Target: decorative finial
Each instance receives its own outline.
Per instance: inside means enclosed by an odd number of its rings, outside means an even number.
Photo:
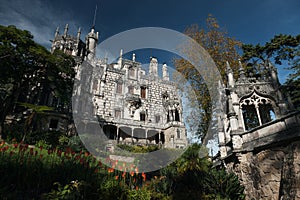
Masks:
[[[135,57],[136,58],[134,53],[133,52],[132,59],[134,61],[135,61]]]

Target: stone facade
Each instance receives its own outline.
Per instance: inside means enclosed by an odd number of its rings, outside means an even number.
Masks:
[[[220,114],[218,120],[218,125],[220,152],[219,161],[230,171],[236,173],[239,177],[241,182],[245,187],[246,199],[300,199],[300,164],[300,113],[294,109],[287,96],[283,94],[278,80],[276,68],[269,63],[259,66],[256,74],[250,74],[246,75],[240,62],[239,77],[236,81],[228,62],[227,64],[227,70],[228,82],[226,87],[219,83],[220,98],[219,107]]]
[[[182,117],[182,103],[175,83],[170,80],[166,64],[163,65],[161,71],[162,77],[159,76],[159,67],[157,58],[152,57],[150,60],[148,73],[142,68],[142,64],[135,60],[135,54],[133,54],[132,59],[125,59],[121,49],[120,56],[116,63],[109,64],[106,59],[100,59],[96,58],[96,52],[98,36],[93,27],[87,36],[85,42],[80,40],[80,28],[76,37],[68,35],[68,25],[66,25],[64,34],[60,35],[57,28],[53,42],[51,51],[58,49],[63,50],[64,52],[74,56],[77,61],[76,72],[76,80],[82,84],[77,89],[73,95],[82,96],[85,101],[81,101],[73,102],[73,109],[76,112],[87,112],[96,116],[100,125],[108,138],[113,141],[123,144],[131,144],[146,145],[156,144],[166,148],[185,148],[187,145],[187,136]],[[93,106],[87,109],[88,102],[92,102]],[[90,95],[85,97],[85,93]]]

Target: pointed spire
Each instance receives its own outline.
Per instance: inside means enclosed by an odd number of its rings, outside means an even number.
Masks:
[[[239,65],[239,77],[240,79],[244,79],[245,77],[245,72],[242,64],[240,59],[238,59]]]
[[[64,36],[66,37],[67,36],[68,28],[68,26],[70,25],[66,24],[64,32]]]
[[[59,27],[56,28],[55,37],[57,37],[59,33]]]
[[[81,28],[79,26],[77,34],[77,40],[81,39],[80,38],[81,32]]]

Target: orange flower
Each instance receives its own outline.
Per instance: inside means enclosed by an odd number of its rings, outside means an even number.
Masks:
[[[134,172],[132,170],[130,173],[131,176],[134,176]]]
[[[115,179],[118,180],[119,176],[117,176],[119,175],[115,176]]]
[[[136,174],[140,173],[138,171],[138,167],[136,167],[135,170]]]
[[[136,190],[140,189],[138,188],[140,187],[136,186]]]
[[[126,172],[123,172],[122,177],[125,178],[126,174]]]
[[[114,172],[114,169],[113,168],[109,168],[108,171],[108,173],[110,173]]]
[[[142,173],[143,181],[146,181],[146,174],[144,172]]]

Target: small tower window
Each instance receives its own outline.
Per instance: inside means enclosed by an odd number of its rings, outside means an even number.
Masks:
[[[122,92],[122,83],[118,82],[117,81],[116,92],[119,94],[123,93]]]
[[[147,87],[143,86],[141,88],[141,95],[140,93],[142,99],[143,97],[145,100],[146,96],[146,88]]]

